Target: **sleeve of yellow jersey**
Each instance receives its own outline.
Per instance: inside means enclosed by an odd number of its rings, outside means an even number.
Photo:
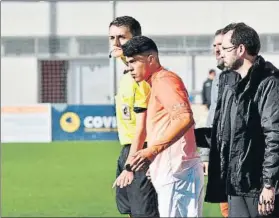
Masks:
[[[150,91],[151,91],[150,87],[148,83],[144,81],[137,83],[135,83],[135,89],[134,106],[134,111],[135,113],[139,113],[143,112],[147,110],[147,107],[150,95]]]

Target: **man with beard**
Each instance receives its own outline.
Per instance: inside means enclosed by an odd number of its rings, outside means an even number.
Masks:
[[[225,86],[222,95],[220,113],[222,115],[217,125],[216,132],[212,132],[212,136],[216,134],[216,138],[211,141],[211,145],[209,163],[209,174],[207,191],[205,200],[209,202],[221,202],[226,200],[229,195],[229,217],[255,217],[262,215],[273,217],[279,217],[279,198],[276,194],[279,178],[279,76],[279,71],[271,63],[267,62],[258,54],[260,50],[260,40],[256,31],[243,23],[234,23],[225,27],[223,31],[222,56],[224,60],[224,64],[227,69],[236,71],[241,76],[241,80],[234,86]]]

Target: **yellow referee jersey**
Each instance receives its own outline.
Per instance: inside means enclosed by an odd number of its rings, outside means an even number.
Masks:
[[[147,109],[147,106],[150,95],[150,87],[148,83],[144,81],[137,83],[132,77],[130,73],[127,73],[122,76],[119,86],[117,95],[115,96],[116,102],[116,112],[118,131],[119,139],[121,144],[123,145],[127,144],[131,144],[136,132],[136,114],[143,111]]]

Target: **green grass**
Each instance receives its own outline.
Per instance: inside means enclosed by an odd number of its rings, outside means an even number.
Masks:
[[[117,142],[55,142],[51,143],[19,144],[14,143],[8,144],[2,144],[2,156],[1,183],[2,187],[1,212],[3,217],[15,216],[36,217],[48,216],[49,217],[71,217],[69,216],[78,217],[120,217],[115,205],[115,195],[114,191],[111,187],[115,176],[116,161],[121,148]],[[210,216],[215,217],[220,216],[219,206],[215,204],[205,204],[204,211],[204,216]]]

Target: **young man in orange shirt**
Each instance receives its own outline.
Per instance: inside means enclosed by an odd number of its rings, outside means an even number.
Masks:
[[[161,217],[202,217],[203,193],[204,178],[202,162],[197,151],[194,132],[194,122],[187,91],[180,77],[174,73],[165,69],[160,65],[157,46],[154,41],[144,36],[139,36],[133,38],[121,47],[128,63],[131,74],[137,82],[145,80],[151,85],[151,94],[148,106],[147,115],[147,135],[148,147],[137,152],[133,155],[134,159],[130,162],[133,170],[137,171],[146,168],[150,163],[150,174],[151,180],[158,194],[159,212]]]

